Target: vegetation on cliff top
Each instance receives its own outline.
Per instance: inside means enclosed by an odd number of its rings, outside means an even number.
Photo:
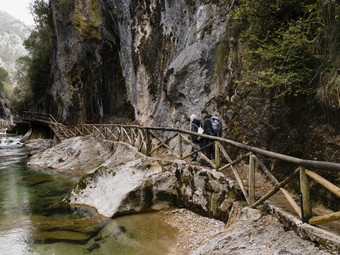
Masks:
[[[225,45],[227,53],[233,50],[238,52],[238,57],[234,60],[238,61],[239,72],[235,80],[236,84],[260,85],[269,89],[274,98],[282,98],[302,96],[306,99],[307,103],[313,103],[318,100],[332,108],[340,108],[340,76],[339,72],[340,62],[340,5],[338,1],[329,0],[325,1],[317,0],[307,0],[303,1],[291,0],[277,0],[273,1],[261,0],[254,1],[250,0],[238,0],[231,14],[231,21],[227,30],[228,32],[227,40],[229,44]]]

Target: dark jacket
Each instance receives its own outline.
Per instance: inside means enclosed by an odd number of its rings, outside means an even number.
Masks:
[[[204,133],[204,134],[208,135],[212,135],[214,134],[211,120],[212,115],[208,114],[207,114],[204,119],[203,125]]]
[[[194,119],[192,123],[191,124],[191,131],[194,132],[198,132],[198,128],[203,125],[201,123],[198,119]],[[192,139],[193,142],[195,143],[199,143],[198,139],[197,141],[198,137],[198,136],[195,135],[191,135]]]

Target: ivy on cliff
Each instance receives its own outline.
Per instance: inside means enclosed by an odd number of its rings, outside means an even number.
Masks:
[[[230,43],[224,47],[238,52],[238,62],[240,71],[236,78],[236,84],[259,85],[269,88],[274,98],[301,96],[308,98],[309,102],[314,101],[321,87],[319,78],[323,76],[326,81],[326,89],[322,90],[324,102],[334,106],[336,100],[334,96],[339,89],[339,75],[335,73],[339,64],[339,49],[339,35],[327,37],[327,31],[339,30],[339,26],[334,26],[334,23],[339,25],[339,19],[338,12],[329,10],[339,10],[339,5],[336,1],[306,0],[302,1],[294,0],[276,0],[272,1],[264,0],[238,0],[231,14],[231,21],[228,29],[229,33],[227,38]],[[327,51],[322,46],[332,49]],[[337,106],[340,108],[340,100]],[[328,74],[322,76],[323,72]]]

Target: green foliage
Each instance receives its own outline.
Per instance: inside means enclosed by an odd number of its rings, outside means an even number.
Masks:
[[[28,56],[23,56],[25,57],[20,57],[16,62],[16,68],[17,72],[16,74],[16,78],[18,82],[18,86],[15,87],[12,92],[9,96],[10,102],[11,100],[12,111],[18,113],[28,109],[32,106],[33,100],[33,96],[31,88],[29,85],[29,82],[28,71],[31,65],[32,59]]]
[[[328,19],[337,20],[335,13],[329,14],[329,4],[340,6],[334,1],[308,0],[303,1],[293,0],[275,0],[271,1],[263,0],[238,0],[238,7],[231,12],[231,21],[228,30],[230,30],[227,41],[234,41],[234,50],[238,51],[241,67],[236,83],[250,85],[261,85],[269,89],[274,98],[298,96],[314,99],[318,90],[320,73],[326,55],[333,55],[339,57],[339,31],[327,41],[329,45],[333,39],[334,53],[325,54],[321,51],[320,42],[326,30],[331,28],[326,24],[324,12],[327,6]],[[332,28],[340,30],[339,22],[338,25]]]
[[[33,98],[34,102],[38,102],[45,93],[50,86],[52,81],[51,70],[50,57],[52,53],[53,45],[52,38],[52,34],[50,26],[50,11],[49,6],[47,1],[41,0],[32,1],[31,10],[34,15],[34,19],[37,25],[37,30],[32,32],[30,36],[24,43],[25,48],[30,52],[31,58],[29,61],[26,59],[27,64],[29,64],[29,67],[27,71],[27,81],[31,90],[33,94]]]
[[[5,84],[6,80],[7,82],[8,77],[8,73],[4,68],[0,66],[0,92],[4,92]]]

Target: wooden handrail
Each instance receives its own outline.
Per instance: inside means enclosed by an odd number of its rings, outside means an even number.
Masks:
[[[26,118],[32,122],[41,122],[50,126],[53,131],[60,140],[74,136],[79,133],[82,135],[99,135],[105,140],[123,141],[128,143],[135,147],[140,151],[148,156],[163,147],[174,156],[178,158],[184,159],[189,157],[196,153],[200,154],[212,167],[219,171],[223,171],[230,167],[249,206],[254,208],[262,203],[280,190],[284,195],[290,204],[303,221],[312,224],[317,224],[330,221],[335,220],[340,218],[340,212],[328,214],[328,215],[312,217],[312,210],[309,195],[309,181],[307,176],[315,180],[338,196],[340,196],[340,188],[325,179],[319,175],[305,168],[316,168],[320,170],[325,170],[340,171],[340,163],[311,160],[306,160],[274,152],[241,143],[225,138],[207,135],[177,128],[161,127],[146,127],[135,125],[107,124],[85,124],[69,127],[57,122],[52,115],[25,112]],[[291,163],[296,164],[298,168],[283,181],[279,182],[259,159],[256,154],[271,158],[280,160]],[[247,151],[246,155],[249,159],[248,186],[248,191],[235,166],[239,162],[245,159],[245,155],[233,161],[224,148],[223,144],[228,144]],[[259,200],[255,201],[255,161],[260,168],[274,186],[274,187],[263,196]],[[291,181],[298,171],[300,171],[300,183],[302,198],[301,209],[297,204],[287,190],[282,187]],[[210,144],[197,149],[194,143],[184,135],[191,135],[198,136],[211,140]],[[209,146],[215,146],[215,163],[201,152]],[[174,134],[164,140],[161,135],[157,135],[154,131],[173,132]],[[182,155],[185,153],[183,143],[186,143],[195,150],[187,155]],[[170,145],[170,141],[178,136],[177,149]],[[159,143],[152,146],[150,141],[153,136]],[[227,164],[221,160],[223,156],[227,160]]]
[[[291,156],[270,151],[252,146],[247,145],[225,138],[207,135],[176,128],[160,127],[144,127],[136,125],[130,125],[108,124],[101,124],[107,126],[116,126],[131,127],[149,130],[167,131],[174,132],[178,132],[190,135],[201,136],[201,137],[230,144],[242,149],[258,154],[272,158],[277,159],[309,168],[315,168],[329,170],[340,171],[340,163],[336,163],[323,161],[309,160],[302,159]],[[91,126],[95,124],[82,124],[85,126]]]

